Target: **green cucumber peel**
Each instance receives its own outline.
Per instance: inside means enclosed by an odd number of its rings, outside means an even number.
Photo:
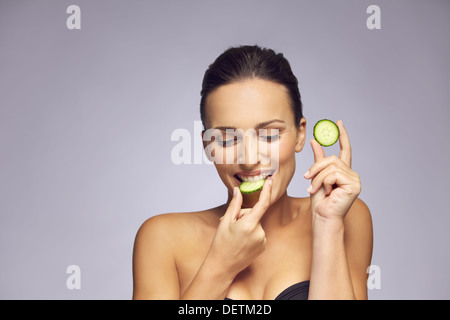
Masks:
[[[242,194],[248,194],[256,192],[262,189],[265,182],[265,179],[262,179],[258,181],[245,181],[240,184],[239,188]]]
[[[321,145],[325,147],[328,147],[334,144],[338,141],[340,133],[338,126],[332,121],[327,119],[322,119],[316,123],[313,130],[313,134],[316,141]]]

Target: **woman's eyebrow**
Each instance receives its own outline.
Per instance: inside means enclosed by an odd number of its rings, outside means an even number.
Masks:
[[[273,120],[268,121],[257,124],[258,125],[254,128],[257,129],[262,128],[267,126],[275,122],[281,122],[279,123],[285,124],[285,121],[277,119],[273,119]]]
[[[232,130],[236,130],[236,128],[235,127],[227,126],[221,126],[212,128],[213,129],[222,130],[220,131]]]
[[[284,124],[285,124],[285,121],[277,119],[274,119],[269,121],[258,123],[255,127],[255,129],[257,129],[265,127],[273,123],[278,122]],[[238,128],[231,126],[218,126],[220,127],[215,127],[212,129],[216,129],[224,131],[229,130],[235,130]]]

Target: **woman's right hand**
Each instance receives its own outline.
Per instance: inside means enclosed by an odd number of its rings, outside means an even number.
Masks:
[[[209,252],[208,257],[215,260],[214,264],[223,269],[223,272],[231,274],[234,277],[241,271],[249,266],[254,260],[259,255],[264,251],[266,242],[265,233],[261,225],[260,221],[266,211],[269,207],[272,188],[272,180],[268,179],[264,185],[258,201],[252,209],[242,209],[243,197],[238,187],[235,187],[233,191],[233,197],[226,211],[219,224]]]

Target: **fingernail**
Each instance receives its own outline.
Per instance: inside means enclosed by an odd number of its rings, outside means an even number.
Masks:
[[[269,183],[269,185],[272,186],[272,180],[270,178]]]
[[[237,187],[234,187],[233,190],[233,198],[237,193]]]
[[[311,185],[310,185],[307,190],[309,193],[313,190],[313,186]]]
[[[308,171],[304,173],[304,174],[305,179],[308,175],[309,176],[310,173],[309,169]]]

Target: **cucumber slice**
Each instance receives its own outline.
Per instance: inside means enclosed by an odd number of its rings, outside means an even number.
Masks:
[[[331,146],[337,142],[340,134],[338,126],[332,121],[327,119],[324,119],[317,122],[314,127],[313,133],[315,138],[318,143],[325,147]]]
[[[243,195],[244,194],[249,194],[258,191],[262,189],[265,181],[266,180],[262,179],[261,180],[253,182],[249,182],[245,181],[240,184],[239,188]]]

